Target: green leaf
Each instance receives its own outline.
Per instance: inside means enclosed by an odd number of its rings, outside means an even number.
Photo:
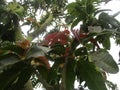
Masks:
[[[118,66],[111,55],[106,51],[100,50],[96,52],[95,52],[91,54],[90,53],[91,61],[94,62],[97,67],[101,68],[107,72],[112,73],[113,73],[113,74],[118,72],[119,70]]]
[[[106,13],[101,13],[99,16],[99,20],[101,21],[105,21],[102,23],[108,24],[110,26],[111,24],[112,28],[119,28],[120,24],[118,20],[117,20],[113,17],[109,15]]]
[[[69,60],[66,64],[63,71],[63,80],[64,90],[73,90],[74,88],[75,74],[74,67],[75,69],[75,61],[73,60]]]
[[[86,7],[86,10],[87,14],[92,15],[95,11],[95,7],[92,2],[90,5],[89,3]]]
[[[72,23],[71,28],[71,30],[79,23],[81,19],[79,18],[75,19]]]
[[[92,62],[81,60],[79,60],[77,64],[77,67],[79,71],[81,77],[86,83],[86,84],[90,90],[107,90],[107,88],[106,88],[104,80],[100,72],[98,71],[97,70],[95,66]]]
[[[110,45],[111,47],[110,42],[110,38],[106,35],[103,41],[102,42],[103,47],[109,50],[110,50]]]
[[[46,55],[49,50],[50,52],[50,49],[46,47],[34,45],[34,46],[31,47],[28,51],[26,55],[26,58],[37,57],[41,56],[45,56],[45,53]]]
[[[74,2],[69,4],[68,3],[67,9],[69,14],[74,17],[79,17],[80,13],[81,14],[85,13],[83,12],[83,8],[80,3]],[[83,13],[81,13],[81,12],[82,12]],[[83,17],[84,17],[85,16],[83,16]],[[81,15],[81,16],[82,16],[82,15]]]
[[[67,8],[69,13],[72,13],[74,11],[74,7],[78,6],[77,5],[77,3],[75,2],[71,3],[67,6]]]

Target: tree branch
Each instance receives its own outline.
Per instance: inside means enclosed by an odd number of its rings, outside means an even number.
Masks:
[[[37,37],[43,32],[46,31],[47,26],[50,24],[53,19],[53,14],[51,13],[49,13],[49,16],[46,20],[40,27],[39,29],[35,30],[31,33],[28,35],[28,39],[29,37],[31,41],[35,39]]]

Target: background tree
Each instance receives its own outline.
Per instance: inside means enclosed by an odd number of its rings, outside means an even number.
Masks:
[[[106,11],[111,11],[107,9],[102,10],[98,6],[102,3],[106,3],[109,1],[103,0],[76,0],[75,2],[69,3],[65,0],[22,0],[18,1],[14,0],[12,2],[8,2],[4,0],[1,0],[0,3],[0,60],[0,90],[19,90],[26,89],[31,90],[35,87],[41,83],[46,90],[74,90],[74,81],[78,80],[80,90],[84,90],[87,86],[91,90],[107,90],[107,88],[111,88],[113,90],[117,90],[116,85],[106,79],[107,76],[106,73],[118,73],[119,69],[117,64],[109,53],[108,51],[110,48],[110,38],[114,38],[117,44],[120,44],[120,32],[119,27],[120,23],[115,18],[119,13],[119,12],[113,15],[109,15]],[[24,34],[24,30],[20,29],[27,24],[30,28],[27,33],[27,35]],[[78,25],[80,25],[78,29],[73,28]],[[32,82],[31,84],[30,79]]]

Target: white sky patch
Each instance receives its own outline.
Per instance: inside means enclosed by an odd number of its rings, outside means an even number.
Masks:
[[[116,64],[117,62],[118,64],[119,56],[120,47],[116,45],[113,39],[111,39],[111,43],[112,41],[111,46],[110,53],[113,57],[116,62]],[[116,83],[118,87],[120,90],[120,72],[116,73],[118,74],[109,74],[107,78],[108,78],[108,80],[112,81],[115,85]],[[120,65],[119,68],[120,70]]]
[[[109,2],[105,5],[100,6],[104,9],[110,9],[113,11],[109,11],[110,16],[111,15],[115,14],[115,13],[120,11],[120,0],[113,0]],[[113,57],[116,62],[117,63],[118,63],[119,57],[119,55],[120,47],[116,45],[113,39],[111,39],[111,46],[110,53]],[[116,74],[109,74],[107,78],[109,78],[107,79],[113,82],[113,83],[117,84],[118,88],[120,89],[120,72]],[[120,23],[120,16],[119,14],[116,18]],[[119,68],[120,70],[120,65]]]

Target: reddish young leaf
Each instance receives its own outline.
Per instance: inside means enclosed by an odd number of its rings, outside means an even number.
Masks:
[[[67,30],[60,32],[55,32],[51,34],[49,34],[45,37],[44,44],[44,45],[51,46],[57,43],[62,44],[62,45],[66,44],[68,40],[68,37],[69,31]]]
[[[86,33],[82,33],[78,30],[71,30],[74,38],[78,40],[79,41],[82,39],[86,38],[88,34]]]
[[[25,41],[20,42],[22,41],[18,42],[17,41],[17,45],[24,49],[28,49],[30,46],[30,42],[27,40],[23,40]]]
[[[49,61],[46,57],[42,56],[38,57],[38,59],[44,64],[42,65],[46,65],[44,66],[49,70],[50,69],[50,65],[48,61]]]
[[[35,22],[36,20],[31,17],[26,18],[26,20],[30,22]]]
[[[94,44],[97,48],[98,49],[100,49],[100,47],[97,42],[94,38],[89,39],[90,42]]]
[[[82,31],[82,33],[78,30],[71,30],[73,34],[75,39],[80,42],[81,40],[88,37],[88,33],[83,33]],[[96,46],[97,46],[98,49],[100,49],[100,48],[97,42],[94,38],[91,38],[87,40],[90,41],[92,43]]]

